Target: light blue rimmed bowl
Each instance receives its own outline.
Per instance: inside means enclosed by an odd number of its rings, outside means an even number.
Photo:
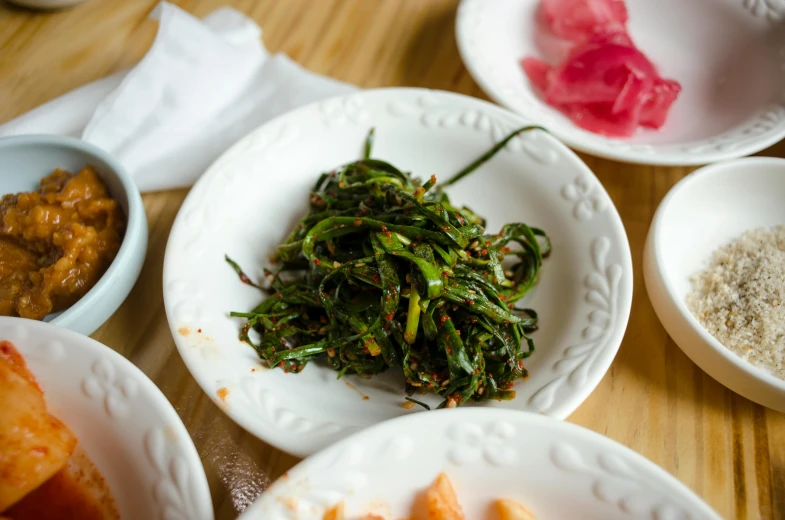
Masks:
[[[126,231],[119,251],[109,268],[94,287],[76,303],[65,311],[47,316],[44,321],[87,335],[99,328],[118,308],[127,297],[139,276],[146,254],[148,233],[146,215],[139,192],[125,168],[111,155],[97,147],[72,137],[48,135],[24,135],[0,139],[0,195],[36,190],[42,178],[59,168],[75,173],[88,164],[94,166],[108,188],[112,197],[118,201],[125,214],[127,221]]]

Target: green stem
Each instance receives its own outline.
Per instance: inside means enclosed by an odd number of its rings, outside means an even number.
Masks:
[[[446,187],[452,185],[478,168],[493,157],[496,153],[506,146],[508,142],[521,133],[528,131],[537,129],[547,131],[545,128],[535,125],[525,126],[514,131],[473,162],[468,165],[445,182],[441,184],[442,187]]]
[[[411,286],[409,298],[408,312],[404,338],[407,344],[413,344],[416,338],[419,323],[420,309],[420,296],[413,282]]]

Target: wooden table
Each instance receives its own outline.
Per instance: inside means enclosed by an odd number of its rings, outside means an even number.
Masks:
[[[692,363],[670,339],[658,321],[647,298],[640,271],[644,239],[656,207],[670,187],[692,169],[630,165],[586,156],[582,157],[603,183],[620,212],[629,237],[635,270],[634,302],[628,330],[616,359],[604,379],[587,401],[568,419],[617,440],[654,461],[698,493],[725,518],[785,518],[785,415],[760,407],[724,388]],[[228,3],[255,19],[264,29],[264,40],[269,50],[283,52],[311,70],[367,88],[400,85],[445,89],[485,98],[460,61],[454,38],[454,19],[458,0],[177,0],[177,4],[200,17]],[[176,408],[188,428],[205,465],[218,519],[234,518],[273,480],[298,461],[265,444],[232,423],[202,392],[177,354],[164,314],[161,282],[164,251],[170,228],[187,189],[144,195],[150,230],[149,250],[141,277],[125,304],[93,337],[126,356],[154,380]],[[150,45],[157,25],[146,17],[158,0],[93,0],[73,10],[43,14],[10,7],[0,2],[0,121],[5,121],[74,88],[137,62]],[[783,143],[762,155],[785,156]]]

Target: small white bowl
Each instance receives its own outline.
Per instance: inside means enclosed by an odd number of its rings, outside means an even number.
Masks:
[[[758,157],[720,163],[699,169],[675,185],[660,204],[648,234],[643,260],[645,285],[654,310],[668,333],[685,353],[709,375],[732,390],[753,401],[785,413],[785,381],[767,373],[744,361],[708,333],[688,309],[685,299],[691,289],[690,277],[703,268],[713,252],[751,228],[785,225],[785,205],[782,198],[785,193],[785,159]]]
[[[0,197],[6,194],[31,191],[37,189],[41,179],[59,168],[75,173],[87,165],[93,166],[123,210],[126,220],[126,228],[120,249],[109,267],[94,286],[74,304],[63,311],[48,315],[43,320],[87,335],[91,334],[110,318],[128,296],[140,274],[146,256],[148,233],[145,209],[139,191],[124,166],[107,152],[91,144],[69,136],[47,135],[22,135],[0,138]]]
[[[563,45],[536,20],[540,0],[463,0],[456,19],[456,36],[462,59],[473,77],[490,98],[536,123],[541,124],[572,148],[603,157],[635,163],[669,165],[705,164],[755,153],[785,137],[785,32],[780,24],[785,17],[785,3],[766,0],[646,0],[628,1],[629,31],[636,43],[659,68],[662,75],[679,81],[684,89],[671,109],[666,124],[658,131],[640,129],[631,139],[612,139],[579,128],[563,114],[543,101],[535,92],[519,64],[521,57],[532,56],[555,62],[554,55],[563,52]]]

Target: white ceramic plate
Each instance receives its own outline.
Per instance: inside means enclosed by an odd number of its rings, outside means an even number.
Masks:
[[[690,277],[703,269],[714,251],[753,228],[785,225],[785,206],[782,202],[785,191],[785,159],[756,157],[724,162],[699,169],[675,185],[660,204],[650,228],[644,253],[644,278],[648,294],[657,315],[668,333],[686,354],[707,373],[725,386],[751,400],[785,413],[785,381],[744,361],[709,334],[687,308],[685,298],[692,290]]]
[[[459,49],[467,68],[480,86],[492,99],[548,129],[573,148],[604,157],[636,163],[682,165],[706,163],[755,153],[785,137],[785,34],[781,25],[785,15],[785,2],[777,0],[627,0],[630,33],[643,51],[658,65],[663,76],[677,79],[684,89],[670,111],[668,121],[659,131],[641,130],[628,140],[606,138],[578,128],[563,114],[544,103],[534,91],[519,65],[519,60],[528,54],[545,60],[544,49],[554,49],[554,36],[534,22],[539,0],[463,0],[458,12],[456,32]]]
[[[352,436],[303,461],[276,482],[241,516],[241,520],[300,520],[321,519],[325,509],[344,499],[350,519],[373,511],[387,519],[408,517],[417,493],[427,487],[442,470],[451,478],[467,519],[497,518],[488,514],[492,501],[505,497],[517,500],[531,510],[538,519],[614,519],[699,520],[720,519],[717,514],[679,481],[643,457],[618,443],[584,428],[538,415],[497,410],[462,409],[438,411],[390,421]]]
[[[104,477],[112,493],[121,518],[158,520],[171,519],[212,520],[213,512],[208,484],[199,456],[184,425],[166,398],[144,374],[126,359],[107,347],[87,337],[50,324],[19,318],[0,317],[0,339],[12,342],[22,355],[44,391],[48,409],[73,431],[82,447]]]
[[[241,321],[227,317],[230,311],[251,309],[263,298],[257,290],[242,284],[223,259],[226,253],[257,277],[277,246],[307,211],[310,189],[319,173],[359,158],[368,128],[376,127],[375,157],[387,160],[424,178],[435,174],[443,179],[466,165],[523,122],[520,117],[487,102],[455,94],[417,89],[382,89],[363,92],[310,105],[273,120],[247,136],[222,156],[195,185],[181,208],[170,235],[164,266],[165,308],[176,344],[187,366],[207,394],[243,427],[276,447],[298,455],[310,454],[358,429],[405,413],[402,374],[391,371],[366,381],[354,375],[338,381],[333,370],[312,363],[299,375],[263,369],[252,348],[237,339]],[[631,303],[632,271],[629,247],[621,221],[606,192],[587,167],[567,147],[540,131],[524,135],[471,176],[449,190],[454,201],[467,204],[488,218],[488,230],[498,230],[504,223],[517,221],[543,228],[553,240],[553,253],[543,266],[540,284],[524,301],[540,314],[540,330],[533,335],[538,350],[526,361],[531,377],[516,384],[517,398],[504,403],[488,402],[483,405],[541,412],[564,419],[597,385],[615,356],[627,323]],[[441,399],[425,396],[425,400],[435,406]]]

